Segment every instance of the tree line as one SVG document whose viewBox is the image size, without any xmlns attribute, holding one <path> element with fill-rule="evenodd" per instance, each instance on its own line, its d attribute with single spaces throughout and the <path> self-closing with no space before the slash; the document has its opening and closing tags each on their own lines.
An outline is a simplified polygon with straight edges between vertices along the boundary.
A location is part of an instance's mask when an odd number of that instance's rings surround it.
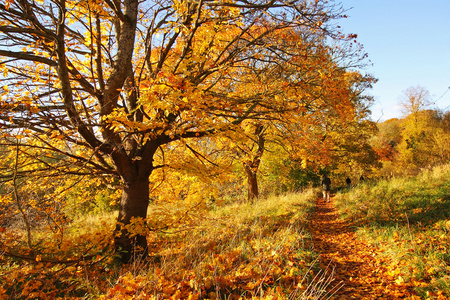
<svg viewBox="0 0 450 300">
<path fill-rule="evenodd" d="M 450 161 L 450 112 L 448 111 L 432 108 L 433 102 L 429 93 L 423 86 L 412 86 L 403 92 L 401 103 L 403 114 L 402 119 L 394 118 L 378 124 L 379 132 L 371 138 L 371 143 L 377 153 L 382 164 L 382 168 L 377 173 L 378 176 L 388 177 L 405 174 L 417 174 L 420 170 L 447 163 Z"/>
</svg>

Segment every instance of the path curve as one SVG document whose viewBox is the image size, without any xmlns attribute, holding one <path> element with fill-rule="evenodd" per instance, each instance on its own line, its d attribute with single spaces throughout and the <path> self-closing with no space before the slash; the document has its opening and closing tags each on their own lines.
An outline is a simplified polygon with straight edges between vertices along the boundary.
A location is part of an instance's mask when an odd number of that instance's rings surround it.
<svg viewBox="0 0 450 300">
<path fill-rule="evenodd" d="M 333 272 L 333 278 L 326 289 L 328 293 L 325 299 L 421 299 L 416 295 L 404 286 L 395 285 L 395 281 L 383 275 L 388 271 L 384 266 L 389 263 L 378 255 L 379 250 L 375 247 L 358 239 L 356 234 L 351 228 L 348 222 L 339 219 L 333 204 L 333 198 L 331 203 L 326 203 L 319 197 L 316 205 L 316 209 L 311 218 L 309 229 L 313 237 L 314 250 L 320 254 L 319 261 L 322 268 L 327 268 L 328 273 Z M 328 298 L 333 294 L 332 298 Z"/>
</svg>

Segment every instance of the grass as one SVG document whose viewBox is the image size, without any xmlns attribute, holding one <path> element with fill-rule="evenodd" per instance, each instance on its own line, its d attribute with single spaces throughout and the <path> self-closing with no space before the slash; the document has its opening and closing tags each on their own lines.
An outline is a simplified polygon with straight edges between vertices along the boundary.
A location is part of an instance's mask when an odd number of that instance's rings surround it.
<svg viewBox="0 0 450 300">
<path fill-rule="evenodd" d="M 200 297 L 215 299 L 229 299 L 265 297 L 277 295 L 286 299 L 290 294 L 301 295 L 306 289 L 310 279 L 308 271 L 315 257 L 306 244 L 307 234 L 304 230 L 308 212 L 312 207 L 313 192 L 301 194 L 291 194 L 263 199 L 254 204 L 246 203 L 236 203 L 213 210 L 199 221 L 195 229 L 155 236 L 153 243 L 155 247 L 152 254 L 153 260 L 148 268 L 156 271 L 152 274 L 147 274 L 149 289 L 155 292 L 155 299 L 162 299 L 178 292 L 181 299 Z M 291 299 L 300 299 L 299 295 Z"/>
<path fill-rule="evenodd" d="M 26 233 L 20 228 L 4 228 L 1 234 L 0 267 L 0 299 L 52 299 L 63 298 L 67 296 L 78 297 L 100 290 L 104 287 L 109 274 L 105 271 L 105 267 L 112 265 L 113 256 L 108 252 L 113 223 L 112 215 L 90 216 L 73 222 L 63 230 L 56 230 L 52 227 L 41 226 L 39 230 L 34 227 L 33 234 L 32 249 L 27 248 L 25 240 Z"/>
<path fill-rule="evenodd" d="M 371 183 L 367 183 L 339 193 L 336 198 L 336 205 L 342 216 L 352 221 L 358 227 L 358 231 L 362 238 L 366 239 L 379 246 L 383 254 L 390 256 L 392 263 L 388 276 L 400 284 L 408 284 L 425 298 L 430 297 L 450 297 L 450 180 L 450 164 L 425 171 L 415 177 L 396 178 Z"/>
<path fill-rule="evenodd" d="M 181 205 L 151 206 L 149 218 L 153 229 L 170 224 L 170 229 L 151 230 L 147 233 L 150 247 L 149 261 L 137 261 L 132 264 L 123 266 L 116 265 L 111 250 L 111 234 L 115 219 L 113 214 L 82 218 L 73 222 L 65 228 L 63 237 L 57 235 L 47 236 L 50 232 L 43 229 L 34 239 L 35 245 L 39 244 L 42 255 L 34 257 L 32 253 L 24 253 L 32 259 L 7 255 L 0 256 L 0 276 L 7 279 L 0 282 L 0 299 L 53 299 L 70 297 L 74 299 L 245 299 L 319 299 L 324 292 L 320 285 L 314 283 L 313 267 L 315 263 L 316 254 L 312 252 L 309 242 L 310 238 L 305 230 L 308 219 L 308 214 L 314 205 L 314 190 L 270 197 L 252 203 L 234 203 L 223 206 L 212 206 L 185 210 Z M 14 237 L 18 242 L 16 248 L 24 247 L 23 233 L 16 229 Z M 2 238 L 10 235 L 13 244 L 13 232 L 2 232 Z M 326 276 L 319 280 L 322 284 L 328 280 Z M 63 263 L 57 261 L 66 259 L 73 261 Z"/>
<path fill-rule="evenodd" d="M 23 230 L 2 231 L 0 249 L 0 299 L 56 299 L 60 298 L 85 299 L 319 299 L 328 297 L 325 291 L 332 272 L 321 272 L 315 262 L 317 255 L 312 249 L 307 228 L 308 217 L 317 196 L 313 189 L 302 192 L 263 198 L 254 203 L 236 202 L 225 205 L 214 203 L 200 205 L 181 202 L 152 205 L 149 209 L 149 221 L 148 242 L 150 246 L 150 259 L 122 266 L 115 264 L 111 236 L 116 218 L 115 214 L 84 217 L 65 225 L 64 232 L 42 228 L 39 232 L 34 231 L 33 242 L 40 254 L 21 251 L 26 245 Z M 450 166 L 442 166 L 413 178 L 398 178 L 366 183 L 338 193 L 335 199 L 338 211 L 357 226 L 359 235 L 379 247 L 381 255 L 389 255 L 391 263 L 385 275 L 399 284 L 405 284 L 415 289 L 425 298 L 450 297 L 450 211 L 449 184 Z M 17 257 L 4 252 L 6 246 L 17 251 Z"/>
</svg>

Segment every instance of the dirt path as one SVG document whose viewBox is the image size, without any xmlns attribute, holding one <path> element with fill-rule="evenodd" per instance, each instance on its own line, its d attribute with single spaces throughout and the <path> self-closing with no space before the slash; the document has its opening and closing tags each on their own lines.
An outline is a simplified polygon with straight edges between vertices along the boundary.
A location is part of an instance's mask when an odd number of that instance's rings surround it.
<svg viewBox="0 0 450 300">
<path fill-rule="evenodd" d="M 313 240 L 315 251 L 320 253 L 320 263 L 322 267 L 328 266 L 329 271 L 334 270 L 334 276 L 332 281 L 327 288 L 328 294 L 326 300 L 331 294 L 335 293 L 331 299 L 420 299 L 415 296 L 403 286 L 396 285 L 394 280 L 385 275 L 387 271 L 385 267 L 386 263 L 377 254 L 377 248 L 357 239 L 356 234 L 351 228 L 348 223 L 338 219 L 337 213 L 334 208 L 333 199 L 331 203 L 324 203 L 322 199 L 318 199 L 315 212 L 312 217 L 310 224 L 310 230 L 313 236 Z"/>
</svg>

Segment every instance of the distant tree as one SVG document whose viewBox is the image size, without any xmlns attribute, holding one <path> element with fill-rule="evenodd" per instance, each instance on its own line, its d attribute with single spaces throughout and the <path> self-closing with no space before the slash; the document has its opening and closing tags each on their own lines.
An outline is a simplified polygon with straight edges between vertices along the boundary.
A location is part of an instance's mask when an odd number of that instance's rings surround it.
<svg viewBox="0 0 450 300">
<path fill-rule="evenodd" d="M 422 110 L 426 109 L 428 107 L 432 104 L 430 96 L 429 91 L 423 87 L 419 86 L 413 86 L 406 89 L 403 93 L 400 104 L 402 108 L 402 111 L 405 116 L 409 115 L 413 115 L 417 113 Z"/>
<path fill-rule="evenodd" d="M 405 116 L 401 119 L 392 119 L 378 124 L 379 132 L 370 140 L 383 162 L 382 175 L 387 176 L 395 174 L 413 173 L 417 172 L 420 168 L 448 162 L 447 149 L 450 149 L 447 113 L 441 112 L 437 110 L 430 109 L 432 102 L 428 91 L 424 88 L 420 86 L 411 87 L 404 91 L 401 99 L 402 111 Z"/>
<path fill-rule="evenodd" d="M 396 154 L 390 161 L 394 163 L 398 172 L 408 171 L 414 173 L 421 168 L 432 166 L 448 162 L 450 156 L 447 154 L 450 147 L 450 131 L 446 124 L 444 116 L 442 112 L 435 110 L 422 110 L 407 116 L 401 120 L 399 134 L 401 138 L 400 142 L 394 145 L 393 150 Z"/>
<path fill-rule="evenodd" d="M 426 136 L 425 129 L 427 126 L 429 120 L 428 115 L 424 112 L 427 107 L 431 105 L 429 92 L 424 88 L 420 86 L 413 87 L 410 87 L 404 91 L 401 100 L 402 111 L 405 117 L 402 122 L 403 127 L 402 136 L 402 141 L 398 148 L 400 154 L 400 158 L 403 163 L 403 168 L 407 168 L 407 166 L 418 166 L 423 164 L 422 161 L 424 157 L 419 154 L 422 150 Z"/>
<path fill-rule="evenodd" d="M 390 160 L 394 160 L 396 155 L 396 146 L 400 143 L 402 138 L 402 133 L 401 120 L 395 118 L 377 124 L 378 132 L 372 136 L 370 142 L 379 156 L 381 160 L 386 161 Z"/>
</svg>

